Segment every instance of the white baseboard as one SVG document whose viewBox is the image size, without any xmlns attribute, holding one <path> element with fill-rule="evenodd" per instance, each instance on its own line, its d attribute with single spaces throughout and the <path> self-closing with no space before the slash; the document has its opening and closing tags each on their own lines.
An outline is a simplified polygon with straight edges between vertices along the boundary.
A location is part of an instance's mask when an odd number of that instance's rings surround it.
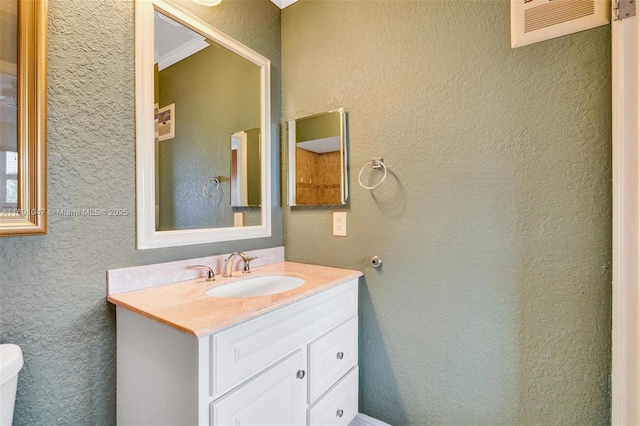
<svg viewBox="0 0 640 426">
<path fill-rule="evenodd" d="M 356 417 L 350 422 L 349 426 L 391 426 L 389 424 L 361 413 L 358 413 Z"/>
</svg>

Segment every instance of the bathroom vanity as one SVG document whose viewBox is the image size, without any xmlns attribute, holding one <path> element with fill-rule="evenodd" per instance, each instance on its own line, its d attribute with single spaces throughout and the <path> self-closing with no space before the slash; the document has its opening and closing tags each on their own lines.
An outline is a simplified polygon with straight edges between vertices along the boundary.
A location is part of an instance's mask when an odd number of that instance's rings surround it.
<svg viewBox="0 0 640 426">
<path fill-rule="evenodd" d="M 358 412 L 358 278 L 361 272 L 287 262 L 260 267 L 249 275 L 283 275 L 296 276 L 306 281 L 301 287 L 281 293 L 249 298 L 215 298 L 204 293 L 214 285 L 227 285 L 234 280 L 242 280 L 245 276 L 213 282 L 198 279 L 112 295 L 107 299 L 117 306 L 117 418 L 120 425 L 139 424 L 258 425 L 348 425 Z"/>
</svg>

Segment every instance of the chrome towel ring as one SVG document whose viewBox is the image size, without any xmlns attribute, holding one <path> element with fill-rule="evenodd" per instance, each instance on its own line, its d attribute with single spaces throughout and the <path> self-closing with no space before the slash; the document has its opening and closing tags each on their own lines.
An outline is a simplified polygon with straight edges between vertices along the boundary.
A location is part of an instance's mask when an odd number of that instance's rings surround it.
<svg viewBox="0 0 640 426">
<path fill-rule="evenodd" d="M 218 191 L 220 187 L 221 176 L 215 176 L 211 178 L 210 178 L 205 184 L 202 190 L 202 195 L 206 198 L 210 198 L 214 196 Z M 213 187 L 213 189 L 207 190 L 211 187 Z"/>
<path fill-rule="evenodd" d="M 358 178 L 359 183 L 362 188 L 366 189 L 371 190 L 375 188 L 381 184 L 386 179 L 387 175 L 387 169 L 385 165 L 382 156 L 377 158 L 373 158 L 370 162 L 368 162 L 364 165 L 360 171 Z M 384 172 L 382 179 L 376 184 L 371 186 L 367 186 L 363 184 L 361 179 L 363 171 L 370 165 L 375 170 L 382 168 Z"/>
</svg>

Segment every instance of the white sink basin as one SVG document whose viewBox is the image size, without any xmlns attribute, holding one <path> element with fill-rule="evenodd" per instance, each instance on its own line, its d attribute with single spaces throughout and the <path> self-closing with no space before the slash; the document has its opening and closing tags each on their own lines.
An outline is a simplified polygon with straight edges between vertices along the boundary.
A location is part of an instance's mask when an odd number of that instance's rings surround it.
<svg viewBox="0 0 640 426">
<path fill-rule="evenodd" d="M 280 275 L 276 276 L 262 276 L 240 280 L 229 284 L 217 286 L 205 292 L 210 296 L 223 298 L 228 297 L 255 297 L 275 294 L 294 289 L 303 285 L 305 281 L 300 278 L 291 276 Z"/>
</svg>

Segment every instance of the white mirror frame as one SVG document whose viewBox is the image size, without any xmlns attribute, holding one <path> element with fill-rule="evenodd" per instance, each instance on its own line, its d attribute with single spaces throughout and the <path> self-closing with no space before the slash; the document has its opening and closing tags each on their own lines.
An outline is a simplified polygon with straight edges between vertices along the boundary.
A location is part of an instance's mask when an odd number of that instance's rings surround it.
<svg viewBox="0 0 640 426">
<path fill-rule="evenodd" d="M 165 0 L 135 0 L 135 70 L 136 104 L 136 179 L 137 249 L 145 249 L 178 246 L 267 237 L 271 237 L 271 156 L 270 75 L 270 61 L 266 58 L 211 26 Z M 155 194 L 154 94 L 154 10 L 158 10 L 178 22 L 212 40 L 260 67 L 261 91 L 260 97 L 261 109 L 261 146 L 262 150 L 261 167 L 261 226 L 255 226 L 162 231 L 155 230 Z"/>
</svg>

